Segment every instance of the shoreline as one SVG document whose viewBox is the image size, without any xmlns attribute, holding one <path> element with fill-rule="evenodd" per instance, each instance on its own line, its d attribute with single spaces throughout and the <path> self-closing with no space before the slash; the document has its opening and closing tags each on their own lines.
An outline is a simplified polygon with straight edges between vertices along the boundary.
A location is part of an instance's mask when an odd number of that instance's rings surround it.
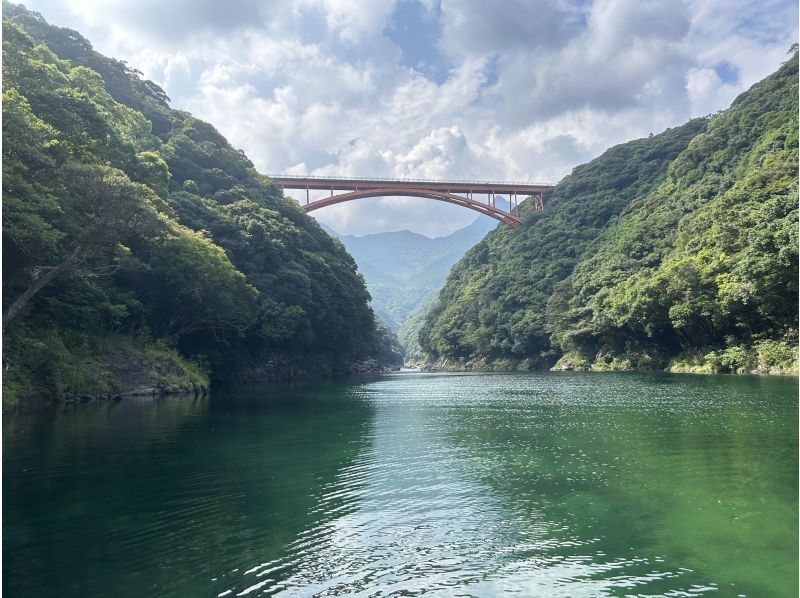
<svg viewBox="0 0 800 598">
<path fill-rule="evenodd" d="M 798 370 L 789 371 L 781 370 L 768 370 L 758 369 L 738 371 L 724 370 L 713 371 L 709 369 L 669 367 L 664 368 L 628 367 L 555 367 L 526 367 L 521 364 L 517 365 L 507 366 L 492 364 L 468 364 L 426 365 L 421 364 L 416 366 L 419 372 L 481 372 L 485 373 L 496 372 L 500 373 L 521 372 L 574 372 L 597 373 L 622 372 L 654 372 L 684 374 L 715 375 L 742 375 L 788 377 L 800 377 Z"/>
<path fill-rule="evenodd" d="M 44 410 L 64 406 L 99 402 L 118 401 L 135 398 L 163 398 L 192 395 L 199 397 L 208 396 L 212 391 L 212 383 L 208 378 L 198 381 L 190 379 L 173 384 L 157 383 L 141 384 L 141 379 L 136 383 L 119 389 L 114 392 L 75 392 L 62 397 L 47 397 L 43 395 L 32 394 L 27 397 L 8 404 L 2 403 L 2 416 L 9 415 L 21 410 Z M 243 385 L 260 385 L 278 388 L 289 385 L 300 384 L 311 384 L 355 378 L 365 378 L 399 372 L 401 366 L 380 365 L 371 358 L 350 365 L 346 370 L 327 372 L 316 375 L 297 375 L 297 371 L 286 370 L 283 376 L 268 377 L 261 379 L 247 379 L 218 383 L 221 387 Z"/>
</svg>

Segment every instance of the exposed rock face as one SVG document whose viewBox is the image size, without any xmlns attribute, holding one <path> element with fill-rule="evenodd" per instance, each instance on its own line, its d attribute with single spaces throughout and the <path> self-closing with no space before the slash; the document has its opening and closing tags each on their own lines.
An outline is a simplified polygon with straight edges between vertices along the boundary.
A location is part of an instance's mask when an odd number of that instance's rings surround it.
<svg viewBox="0 0 800 598">
<path fill-rule="evenodd" d="M 172 349 L 158 345 L 116 347 L 90 360 L 83 360 L 79 363 L 80 383 L 64 389 L 62 395 L 53 395 L 33 386 L 27 389 L 23 400 L 3 403 L 3 412 L 10 412 L 23 403 L 43 405 L 65 402 L 89 402 L 99 400 L 119 400 L 126 397 L 184 394 L 204 395 L 209 389 L 209 378 L 193 363 L 188 361 Z"/>
</svg>

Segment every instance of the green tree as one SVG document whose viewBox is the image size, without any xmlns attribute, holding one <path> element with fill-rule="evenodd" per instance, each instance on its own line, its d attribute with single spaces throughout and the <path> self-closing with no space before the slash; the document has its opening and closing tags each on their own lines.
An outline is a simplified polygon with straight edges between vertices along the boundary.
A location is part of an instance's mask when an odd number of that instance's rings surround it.
<svg viewBox="0 0 800 598">
<path fill-rule="evenodd" d="M 151 234 L 157 231 L 161 223 L 149 198 L 153 193 L 148 187 L 134 183 L 121 171 L 107 166 L 66 163 L 57 174 L 64 183 L 60 190 L 59 202 L 63 216 L 60 223 L 60 259 L 56 263 L 35 265 L 28 270 L 29 285 L 11 303 L 3 316 L 3 328 L 19 316 L 36 294 L 58 276 L 79 267 L 89 253 L 103 251 L 115 246 L 129 234 Z"/>
</svg>

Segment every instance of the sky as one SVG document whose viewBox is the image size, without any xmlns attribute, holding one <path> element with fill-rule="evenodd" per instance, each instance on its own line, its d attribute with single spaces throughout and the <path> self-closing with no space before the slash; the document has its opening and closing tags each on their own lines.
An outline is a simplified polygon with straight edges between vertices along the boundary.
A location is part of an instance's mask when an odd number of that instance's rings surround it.
<svg viewBox="0 0 800 598">
<path fill-rule="evenodd" d="M 607 147 L 685 123 L 688 119 L 725 109 L 737 95 L 776 69 L 798 38 L 798 3 L 790 0 L 165 0 L 23 0 L 53 24 L 78 30 L 102 53 L 125 61 L 165 89 L 174 108 L 186 110 L 215 126 L 236 147 L 244 150 L 261 173 L 557 182 L 576 166 L 601 154 Z M 477 215 L 470 210 L 426 199 L 400 197 L 358 200 L 312 212 L 314 216 L 343 234 L 358 234 L 407 229 L 430 236 L 444 235 L 471 222 Z"/>
</svg>

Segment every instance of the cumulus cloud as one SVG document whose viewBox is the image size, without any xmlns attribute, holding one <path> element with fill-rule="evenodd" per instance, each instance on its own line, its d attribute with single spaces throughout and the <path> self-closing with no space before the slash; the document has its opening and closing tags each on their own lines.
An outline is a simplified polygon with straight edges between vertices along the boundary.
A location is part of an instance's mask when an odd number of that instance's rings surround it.
<svg viewBox="0 0 800 598">
<path fill-rule="evenodd" d="M 186 109 L 216 126 L 236 146 L 244 149 L 261 172 L 274 173 L 555 181 L 611 145 L 682 123 L 691 117 L 716 112 L 786 59 L 786 49 L 797 40 L 797 3 L 786 0 L 511 0 L 502 4 L 470 0 L 276 0 L 270 2 L 198 0 L 27 0 L 26 4 L 56 24 L 80 30 L 102 52 L 125 60 L 165 88 L 177 108 Z M 384 198 L 343 204 L 313 213 L 344 234 L 407 228 L 434 236 L 467 224 L 475 214 L 450 205 L 412 198 Z M 427 35 L 439 36 L 415 48 L 415 62 L 406 61 L 415 35 L 394 35 L 416 25 L 409 17 L 423 13 Z M 427 62 L 441 70 L 415 69 Z M 398 10 L 418 1 L 418 10 Z"/>
<path fill-rule="evenodd" d="M 326 16 L 326 22 L 329 29 L 342 39 L 351 42 L 357 42 L 362 38 L 382 29 L 386 21 L 393 11 L 394 5 L 394 0 L 370 0 L 370 2 L 364 2 L 360 0 L 321 0 L 320 4 Z"/>
</svg>

